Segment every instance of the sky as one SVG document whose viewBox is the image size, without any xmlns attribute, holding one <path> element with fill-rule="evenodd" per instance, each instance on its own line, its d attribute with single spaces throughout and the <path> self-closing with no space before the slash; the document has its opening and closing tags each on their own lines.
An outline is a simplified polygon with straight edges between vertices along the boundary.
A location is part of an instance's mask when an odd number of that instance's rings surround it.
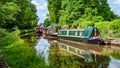
<svg viewBox="0 0 120 68">
<path fill-rule="evenodd" d="M 108 0 L 108 3 L 112 11 L 116 14 L 120 16 L 120 0 Z"/>
<path fill-rule="evenodd" d="M 47 5 L 47 1 L 45 0 L 32 0 L 31 2 L 36 5 L 37 10 L 37 14 L 39 18 L 38 24 L 39 23 L 43 23 L 46 18 L 46 14 L 48 13 Z M 116 14 L 120 16 L 120 0 L 108 0 L 108 3 L 112 11 Z"/>
<path fill-rule="evenodd" d="M 41 23 L 43 23 L 46 18 L 46 14 L 48 13 L 47 5 L 47 1 L 45 0 L 32 0 L 31 2 L 36 5 L 37 13 L 37 14 L 39 18 L 38 24 Z"/>
</svg>

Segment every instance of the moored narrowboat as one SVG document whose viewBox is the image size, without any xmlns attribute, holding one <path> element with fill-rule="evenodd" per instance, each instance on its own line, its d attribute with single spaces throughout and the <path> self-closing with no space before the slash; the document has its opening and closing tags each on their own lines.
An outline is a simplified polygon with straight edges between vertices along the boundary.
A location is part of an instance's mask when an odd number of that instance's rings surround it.
<svg viewBox="0 0 120 68">
<path fill-rule="evenodd" d="M 91 44 L 95 44 L 100 45 L 105 44 L 103 40 L 102 40 L 99 32 L 97 28 L 91 27 L 83 29 L 71 29 L 59 30 L 58 33 L 58 38 L 60 39 L 71 40 L 84 43 Z"/>
<path fill-rule="evenodd" d="M 35 28 L 36 32 L 36 35 L 42 35 L 43 27 L 42 29 L 41 25 L 37 25 Z"/>
</svg>

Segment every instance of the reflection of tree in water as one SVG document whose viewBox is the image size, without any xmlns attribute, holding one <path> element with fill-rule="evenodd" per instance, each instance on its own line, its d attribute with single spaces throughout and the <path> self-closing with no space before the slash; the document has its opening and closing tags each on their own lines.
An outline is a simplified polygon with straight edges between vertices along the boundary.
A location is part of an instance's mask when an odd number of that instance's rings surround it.
<svg viewBox="0 0 120 68">
<path fill-rule="evenodd" d="M 50 67 L 55 68 L 60 68 L 59 53 L 59 48 L 56 46 L 51 46 L 50 50 L 49 59 L 50 63 Z"/>
<path fill-rule="evenodd" d="M 106 56 L 100 56 L 98 57 L 96 62 L 89 63 L 83 62 L 84 66 L 84 68 L 90 68 L 88 67 L 95 68 L 107 68 L 109 63 L 110 58 Z"/>
<path fill-rule="evenodd" d="M 98 57 L 96 62 L 85 62 L 84 59 L 81 58 L 74 55 L 69 54 L 66 52 L 65 54 L 65 51 L 62 51 L 57 48 L 56 50 L 56 47 L 51 47 L 50 55 L 49 59 L 50 61 L 50 65 L 55 68 L 107 68 L 109 63 L 109 59 L 110 61 L 109 57 L 104 56 L 100 56 Z M 67 54 L 69 55 L 66 55 Z"/>
</svg>

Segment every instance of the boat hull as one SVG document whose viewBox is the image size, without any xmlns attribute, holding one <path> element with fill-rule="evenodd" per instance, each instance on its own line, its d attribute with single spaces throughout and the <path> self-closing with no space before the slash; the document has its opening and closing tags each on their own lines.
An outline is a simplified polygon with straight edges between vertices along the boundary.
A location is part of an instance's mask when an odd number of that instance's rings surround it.
<svg viewBox="0 0 120 68">
<path fill-rule="evenodd" d="M 58 36 L 58 39 L 62 39 L 74 41 L 82 43 L 90 44 L 99 45 L 104 45 L 105 44 L 103 40 L 97 39 L 91 39 L 93 40 L 83 38 L 73 37 L 64 37 Z"/>
</svg>

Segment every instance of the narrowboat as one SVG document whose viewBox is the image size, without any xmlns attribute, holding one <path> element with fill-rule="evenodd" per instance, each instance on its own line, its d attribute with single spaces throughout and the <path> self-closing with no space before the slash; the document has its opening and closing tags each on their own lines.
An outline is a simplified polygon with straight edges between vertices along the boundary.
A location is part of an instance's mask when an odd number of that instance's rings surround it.
<svg viewBox="0 0 120 68">
<path fill-rule="evenodd" d="M 36 31 L 36 35 L 42 35 L 42 30 L 44 29 L 40 26 L 42 25 L 38 25 L 35 27 Z"/>
<path fill-rule="evenodd" d="M 70 40 L 79 42 L 83 43 L 92 44 L 101 45 L 105 44 L 103 40 L 101 39 L 100 34 L 97 28 L 91 27 L 83 29 L 69 29 L 59 30 L 58 33 L 58 38 L 61 39 Z"/>
</svg>

